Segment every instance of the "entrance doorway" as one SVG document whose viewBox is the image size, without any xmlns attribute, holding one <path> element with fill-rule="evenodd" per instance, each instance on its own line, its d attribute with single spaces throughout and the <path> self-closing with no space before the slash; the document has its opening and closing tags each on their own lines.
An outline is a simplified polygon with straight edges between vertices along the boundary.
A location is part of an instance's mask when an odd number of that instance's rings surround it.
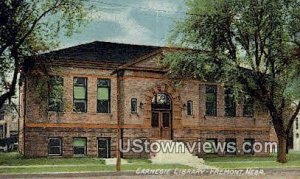
<svg viewBox="0 0 300 179">
<path fill-rule="evenodd" d="M 155 138 L 168 140 L 172 139 L 172 103 L 171 99 L 169 95 L 164 93 L 159 93 L 153 97 L 151 105 L 152 115 L 151 120 L 151 124 L 153 131 L 153 137 Z"/>
<path fill-rule="evenodd" d="M 110 158 L 110 138 L 98 138 L 98 157 L 101 158 Z"/>
</svg>

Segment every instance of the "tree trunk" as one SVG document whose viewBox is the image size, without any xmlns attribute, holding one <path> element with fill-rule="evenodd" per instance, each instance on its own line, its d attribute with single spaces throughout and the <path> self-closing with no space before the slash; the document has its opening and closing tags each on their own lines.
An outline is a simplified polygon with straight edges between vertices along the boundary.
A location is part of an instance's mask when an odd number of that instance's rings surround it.
<svg viewBox="0 0 300 179">
<path fill-rule="evenodd" d="M 286 144 L 286 154 L 290 153 L 289 152 L 289 137 L 287 137 Z M 288 136 L 288 135 L 287 134 L 287 136 Z"/>
<path fill-rule="evenodd" d="M 287 136 L 284 136 L 278 135 L 278 143 L 277 158 L 277 162 L 282 163 L 286 163 L 287 161 L 286 149 L 287 145 L 286 146 L 287 142 Z"/>
</svg>

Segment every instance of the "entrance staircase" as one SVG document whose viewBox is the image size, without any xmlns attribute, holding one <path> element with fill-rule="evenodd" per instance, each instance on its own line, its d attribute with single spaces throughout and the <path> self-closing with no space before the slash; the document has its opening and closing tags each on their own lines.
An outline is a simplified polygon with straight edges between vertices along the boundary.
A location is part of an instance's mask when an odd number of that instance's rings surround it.
<svg viewBox="0 0 300 179">
<path fill-rule="evenodd" d="M 203 159 L 193 155 L 193 154 L 189 152 L 188 148 L 185 146 L 183 142 L 177 142 L 170 140 L 157 140 L 156 142 L 160 144 L 160 146 L 164 145 L 164 146 L 168 145 L 173 147 L 171 148 L 174 150 L 162 150 L 162 146 L 161 149 L 156 153 L 152 153 L 151 156 L 151 160 L 153 164 L 180 164 L 189 166 L 194 168 L 201 169 L 208 169 L 212 168 L 212 167 L 205 165 Z"/>
</svg>

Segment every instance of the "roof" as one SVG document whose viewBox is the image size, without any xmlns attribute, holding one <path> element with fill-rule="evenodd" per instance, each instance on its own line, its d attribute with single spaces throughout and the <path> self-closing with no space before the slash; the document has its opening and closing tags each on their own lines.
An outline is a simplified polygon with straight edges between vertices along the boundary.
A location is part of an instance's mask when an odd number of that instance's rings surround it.
<svg viewBox="0 0 300 179">
<path fill-rule="evenodd" d="M 80 60 L 100 62 L 108 62 L 112 63 L 123 64 L 153 52 L 162 48 L 163 47 L 155 46 L 137 45 L 106 42 L 95 41 L 90 43 L 80 45 L 54 51 L 41 55 L 41 57 L 44 57 L 59 60 Z"/>
</svg>

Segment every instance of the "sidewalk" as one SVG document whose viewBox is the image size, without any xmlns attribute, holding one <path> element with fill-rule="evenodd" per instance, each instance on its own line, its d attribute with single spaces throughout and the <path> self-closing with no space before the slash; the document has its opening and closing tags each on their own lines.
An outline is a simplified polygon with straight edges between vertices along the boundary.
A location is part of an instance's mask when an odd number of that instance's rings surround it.
<svg viewBox="0 0 300 179">
<path fill-rule="evenodd" d="M 0 178 L 129 178 L 153 178 L 151 177 L 158 178 L 172 178 L 172 179 L 185 177 L 183 178 L 199 178 L 199 176 L 206 178 L 219 178 L 217 177 L 226 178 L 272 178 L 270 179 L 279 178 L 296 178 L 300 176 L 300 168 L 294 168 L 292 169 L 261 169 L 265 172 L 264 173 L 263 175 L 253 176 L 249 176 L 219 175 L 210 175 L 206 173 L 202 174 L 192 175 L 193 174 L 181 175 L 172 174 L 170 175 L 139 175 L 134 171 L 107 172 L 92 172 L 70 173 L 54 173 L 34 174 L 0 174 Z"/>
</svg>

